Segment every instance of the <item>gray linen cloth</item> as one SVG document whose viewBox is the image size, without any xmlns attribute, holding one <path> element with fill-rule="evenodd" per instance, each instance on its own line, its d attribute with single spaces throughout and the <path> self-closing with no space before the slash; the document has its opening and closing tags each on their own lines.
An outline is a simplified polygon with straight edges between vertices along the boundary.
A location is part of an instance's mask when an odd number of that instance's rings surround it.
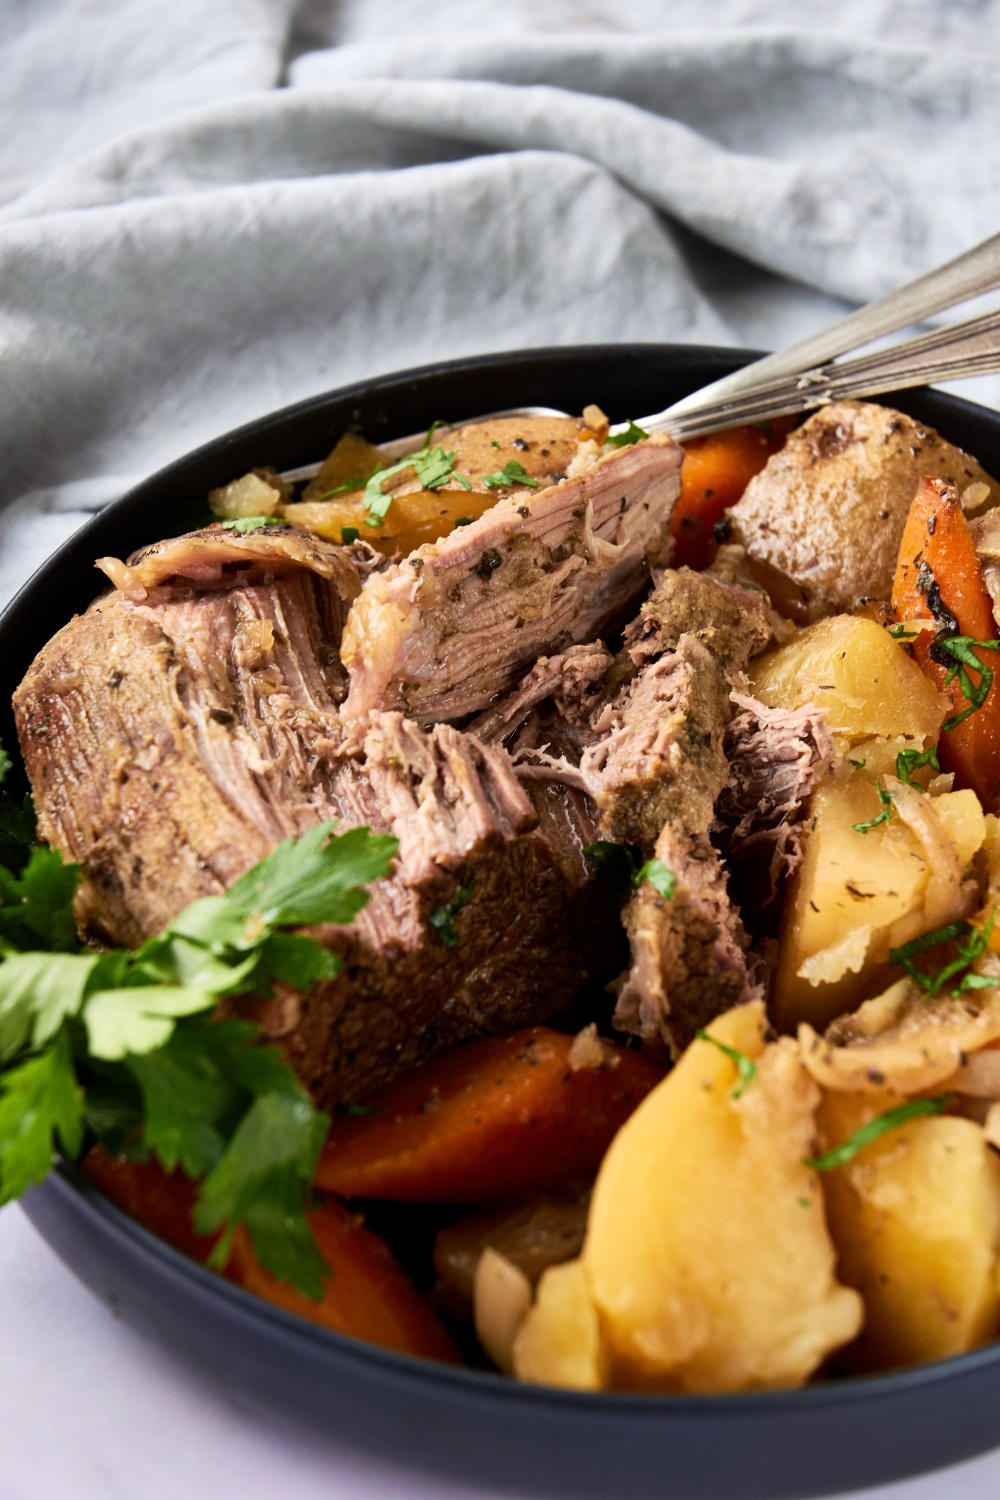
<svg viewBox="0 0 1000 1500">
<path fill-rule="evenodd" d="M 271 409 L 362 376 L 463 354 L 551 343 L 672 339 L 777 346 L 1000 229 L 998 0 L 846 0 L 839 4 L 618 0 L 615 5 L 538 0 L 499 7 L 481 0 L 305 0 L 173 0 L 168 7 L 145 0 L 9 0 L 0 12 L 0 598 L 5 598 L 86 514 L 188 448 Z"/>
</svg>

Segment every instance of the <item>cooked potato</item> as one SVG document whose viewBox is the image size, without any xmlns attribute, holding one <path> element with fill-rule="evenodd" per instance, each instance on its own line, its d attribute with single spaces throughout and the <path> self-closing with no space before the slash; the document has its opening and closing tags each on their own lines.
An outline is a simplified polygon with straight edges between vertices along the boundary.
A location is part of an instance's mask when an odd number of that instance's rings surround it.
<svg viewBox="0 0 1000 1500">
<path fill-rule="evenodd" d="M 728 513 L 731 540 L 742 545 L 777 609 L 803 623 L 850 608 L 858 597 L 889 598 L 904 524 L 921 475 L 944 479 L 969 496 L 975 510 L 1000 503 L 1000 488 L 976 461 L 903 413 L 872 403 L 848 401 L 826 405 L 807 420 L 749 484 L 739 502 Z"/>
<path fill-rule="evenodd" d="M 626 1123 L 608 1150 L 595 1187 L 582 1261 L 590 1293 L 598 1312 L 607 1383 L 619 1388 L 715 1392 L 798 1385 L 807 1379 L 829 1352 L 855 1337 L 863 1314 L 859 1296 L 835 1282 L 833 1252 L 815 1179 L 803 1161 L 811 1152 L 819 1090 L 802 1067 L 796 1043 L 787 1038 L 766 1047 L 764 1004 L 754 1002 L 727 1012 L 709 1027 L 712 1037 L 756 1061 L 756 1076 L 736 1099 L 737 1069 L 725 1053 L 707 1041 L 696 1041 Z"/>
<path fill-rule="evenodd" d="M 811 702 L 824 709 L 831 732 L 853 743 L 870 736 L 888 738 L 906 736 L 921 750 L 936 740 L 949 705 L 907 652 L 870 618 L 840 615 L 801 630 L 790 642 L 750 663 L 749 675 L 753 694 L 769 706 L 793 710 Z"/>
<path fill-rule="evenodd" d="M 391 507 L 377 528 L 369 526 L 363 503 L 363 483 L 385 459 L 379 450 L 353 434 L 344 434 L 303 496 L 302 502 L 283 506 L 280 513 L 293 523 L 303 525 L 332 541 L 341 542 L 345 525 L 384 554 L 407 553 L 452 531 L 459 522 L 477 519 L 501 497 L 521 487 L 516 477 L 507 485 L 486 486 L 484 476 L 502 473 L 513 460 L 538 489 L 559 481 L 576 455 L 580 440 L 591 435 L 580 418 L 501 418 L 456 429 L 439 429 L 432 438 L 432 445 L 454 453 L 454 471 L 464 477 L 469 488 L 455 477 L 436 490 L 422 490 L 411 469 L 396 477 Z M 358 488 L 324 499 L 329 492 L 352 480 L 359 480 Z"/>
<path fill-rule="evenodd" d="M 862 771 L 846 782 L 831 780 L 814 792 L 804 856 L 784 916 L 780 957 L 772 994 L 772 1015 L 780 1029 L 790 1029 L 804 1021 L 820 1029 L 889 982 L 888 951 L 952 919 L 967 900 L 962 874 L 986 836 L 985 819 L 973 792 L 950 793 L 932 799 L 888 776 L 881 785 L 891 791 L 890 818 L 861 833 L 857 825 L 871 824 L 887 810 L 873 781 Z"/>
<path fill-rule="evenodd" d="M 856 1370 L 878 1370 L 953 1355 L 985 1343 L 1000 1331 L 997 1265 L 1000 1243 L 1000 1159 L 990 1150 L 981 1127 L 964 1118 L 940 1116 L 918 1118 L 869 1145 L 845 1166 L 822 1175 L 830 1227 L 839 1254 L 838 1275 L 862 1293 L 866 1309 L 865 1327 L 857 1343 L 847 1353 L 848 1364 Z M 870 1119 L 903 1103 L 903 1096 L 884 1091 L 880 1094 L 827 1094 L 818 1115 L 823 1149 L 842 1143 Z"/>
<path fill-rule="evenodd" d="M 586 1281 L 582 1262 L 578 1259 L 546 1269 L 539 1283 L 536 1301 L 521 1326 L 514 1341 L 513 1354 L 514 1373 L 519 1380 L 579 1389 L 599 1390 L 603 1384 L 600 1332 L 597 1315 Z"/>
</svg>

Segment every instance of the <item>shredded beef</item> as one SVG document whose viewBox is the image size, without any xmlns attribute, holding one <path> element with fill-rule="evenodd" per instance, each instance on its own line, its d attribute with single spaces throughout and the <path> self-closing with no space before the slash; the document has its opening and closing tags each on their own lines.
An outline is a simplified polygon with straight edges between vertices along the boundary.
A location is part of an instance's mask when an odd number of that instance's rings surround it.
<svg viewBox="0 0 1000 1500">
<path fill-rule="evenodd" d="M 616 1026 L 637 1035 L 652 1046 L 664 1048 L 676 1059 L 698 1031 L 724 1010 L 755 997 L 756 991 L 749 979 L 746 954 L 747 938 L 727 893 L 725 876 L 718 854 L 705 833 L 689 834 L 668 822 L 656 843 L 655 854 L 677 878 L 672 898 L 663 898 L 646 880 L 626 907 L 625 923 L 632 949 L 632 965 L 619 994 L 614 1020 Z"/>
<path fill-rule="evenodd" d="M 731 699 L 741 711 L 732 719 L 726 731 L 725 748 L 729 764 L 729 780 L 717 803 L 713 835 L 731 865 L 746 857 L 749 851 L 762 845 L 769 851 L 770 896 L 775 896 L 781 876 L 794 872 L 801 860 L 804 810 L 812 792 L 831 767 L 835 750 L 823 711 L 811 704 L 792 711 L 770 708 L 753 698 L 734 692 Z"/>
<path fill-rule="evenodd" d="M 99 940 L 134 945 L 162 928 L 194 898 L 220 893 L 282 839 L 330 818 L 391 833 L 401 841 L 395 872 L 373 886 L 369 903 L 349 926 L 317 928 L 317 935 L 344 959 L 342 974 L 305 996 L 283 988 L 273 1001 L 231 1001 L 224 1009 L 252 1014 L 283 1047 L 323 1107 L 359 1097 L 400 1072 L 476 1034 L 542 1020 L 617 972 L 624 942 L 616 916 L 591 878 L 569 819 L 547 820 L 563 844 L 538 832 L 536 815 L 504 751 L 443 724 L 426 733 L 399 712 L 371 713 L 363 740 L 347 742 L 338 714 L 345 683 L 338 653 L 344 601 L 334 579 L 306 565 L 266 581 L 200 590 L 187 584 L 160 602 L 133 602 L 121 592 L 102 598 L 61 630 L 40 653 L 14 698 L 19 733 L 44 839 L 83 866 L 77 911 L 82 930 Z M 427 919 L 470 885 L 468 900 L 454 918 L 459 944 L 447 946 Z"/>
</svg>

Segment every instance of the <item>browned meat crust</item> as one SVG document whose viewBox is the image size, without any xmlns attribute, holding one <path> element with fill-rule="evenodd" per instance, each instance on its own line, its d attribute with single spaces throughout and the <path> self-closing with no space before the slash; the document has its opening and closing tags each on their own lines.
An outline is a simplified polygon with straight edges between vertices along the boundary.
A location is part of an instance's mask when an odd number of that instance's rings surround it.
<svg viewBox="0 0 1000 1500">
<path fill-rule="evenodd" d="M 157 605 L 132 603 L 120 593 L 100 600 L 47 643 L 17 692 L 14 709 L 44 838 L 84 866 L 78 916 L 91 936 L 132 946 L 163 927 L 195 897 L 220 893 L 280 840 L 330 817 L 394 834 L 401 841 L 397 867 L 350 927 L 323 929 L 319 935 L 345 959 L 342 975 L 305 997 L 289 991 L 258 1007 L 258 1016 L 324 1106 L 360 1096 L 431 1054 L 485 1031 L 539 1021 L 564 1007 L 589 984 L 606 982 L 621 963 L 622 938 L 614 905 L 589 877 L 568 824 L 564 851 L 535 830 L 535 815 L 504 752 L 442 724 L 426 734 L 398 713 L 372 714 L 363 742 L 347 754 L 337 714 L 344 683 L 337 654 L 343 600 L 330 582 L 305 568 L 271 583 L 184 594 Z M 449 948 L 428 921 L 429 915 L 471 883 L 470 898 L 454 918 L 460 942 Z"/>
<path fill-rule="evenodd" d="M 632 949 L 632 965 L 620 992 L 614 1018 L 615 1026 L 642 1037 L 651 1046 L 664 1048 L 676 1059 L 698 1031 L 726 1009 L 755 997 L 746 964 L 747 939 L 727 894 L 725 876 L 718 854 L 704 833 L 689 835 L 668 822 L 657 841 L 655 854 L 677 877 L 673 897 L 665 900 L 646 880 L 626 907 L 625 922 Z"/>
<path fill-rule="evenodd" d="M 533 495 L 526 490 L 498 503 L 477 521 L 369 579 L 350 613 L 342 650 L 352 678 L 345 718 L 361 725 L 373 709 L 399 709 L 425 724 L 478 712 L 515 684 L 525 667 L 539 657 L 591 639 L 626 609 L 648 579 L 650 567 L 667 562 L 670 540 L 666 522 L 680 486 L 681 449 L 662 436 L 599 460 L 591 470 Z"/>
<path fill-rule="evenodd" d="M 975 484 L 976 508 L 1000 503 L 1000 488 L 975 460 L 941 438 L 935 431 L 894 410 L 876 404 L 849 401 L 824 406 L 802 425 L 750 483 L 729 516 L 731 540 L 742 545 L 779 611 L 802 623 L 851 608 L 859 597 L 888 598 L 905 521 L 921 475 L 945 479 L 963 493 Z"/>
</svg>

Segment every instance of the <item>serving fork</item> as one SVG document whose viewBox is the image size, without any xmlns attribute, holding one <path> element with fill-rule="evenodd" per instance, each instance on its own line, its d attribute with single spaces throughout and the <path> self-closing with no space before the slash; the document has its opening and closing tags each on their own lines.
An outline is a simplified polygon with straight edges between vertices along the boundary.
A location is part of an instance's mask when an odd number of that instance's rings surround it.
<svg viewBox="0 0 1000 1500">
<path fill-rule="evenodd" d="M 727 428 L 810 410 L 831 402 L 1000 371 L 1000 310 L 989 312 L 847 359 L 838 358 L 1000 287 L 1000 237 L 998 233 L 948 262 L 781 351 L 766 356 L 690 394 L 660 412 L 633 419 L 646 432 L 665 431 L 680 442 Z M 463 426 L 504 417 L 564 417 L 568 414 L 550 407 L 524 406 L 468 419 Z M 426 440 L 422 431 L 378 446 L 390 463 L 420 448 Z M 322 465 L 318 462 L 284 472 L 283 478 L 296 482 L 314 477 Z M 629 422 L 612 425 L 611 436 L 628 430 Z M 450 429 L 441 427 L 436 434 L 442 441 Z"/>
</svg>

